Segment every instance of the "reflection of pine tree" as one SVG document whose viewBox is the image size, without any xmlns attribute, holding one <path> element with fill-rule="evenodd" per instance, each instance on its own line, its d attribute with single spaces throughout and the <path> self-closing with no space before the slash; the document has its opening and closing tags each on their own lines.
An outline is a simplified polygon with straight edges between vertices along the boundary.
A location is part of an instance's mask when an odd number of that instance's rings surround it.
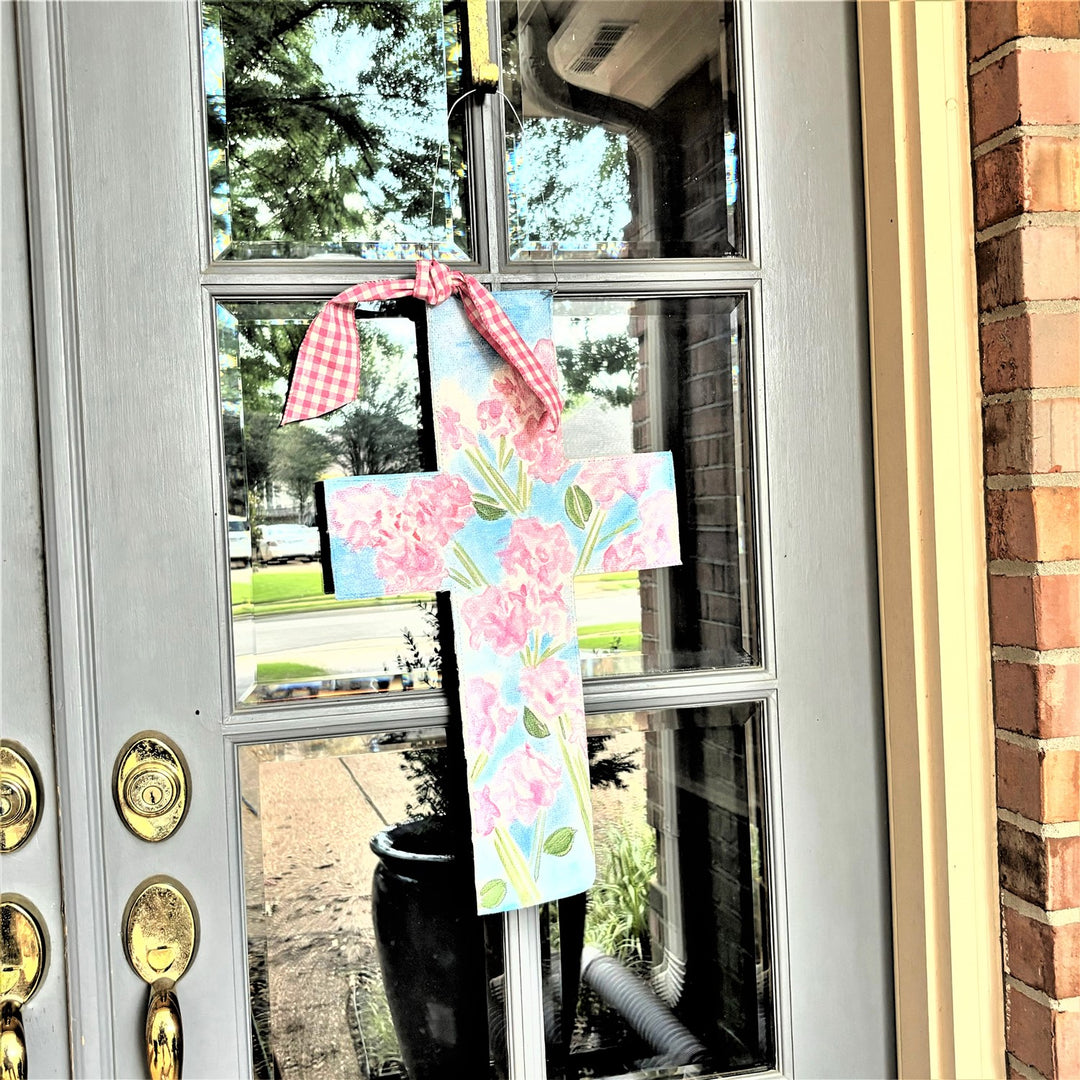
<svg viewBox="0 0 1080 1080">
<path fill-rule="evenodd" d="M 456 93 L 456 70 L 448 82 L 442 36 L 453 49 L 457 36 L 455 19 L 445 21 L 440 0 L 368 0 L 362 3 L 278 0 L 219 0 L 205 5 L 206 21 L 218 27 L 224 48 L 224 100 L 208 110 L 209 145 L 224 150 L 223 168 L 212 179 L 228 200 L 234 240 L 346 241 L 352 239 L 401 240 L 404 221 L 412 238 L 428 236 L 434 162 L 444 130 L 448 93 Z M 455 175 L 462 167 L 462 124 L 452 135 Z"/>
</svg>

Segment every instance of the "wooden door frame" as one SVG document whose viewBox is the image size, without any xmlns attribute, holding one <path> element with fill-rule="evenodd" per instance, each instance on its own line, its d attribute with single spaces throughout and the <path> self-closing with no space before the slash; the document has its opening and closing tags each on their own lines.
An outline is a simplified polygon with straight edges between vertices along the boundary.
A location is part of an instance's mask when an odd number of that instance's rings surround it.
<svg viewBox="0 0 1080 1080">
<path fill-rule="evenodd" d="M 898 3 L 859 0 L 859 14 L 882 644 L 891 845 L 898 1073 L 900 1077 L 1002 1077 L 1005 1066 L 985 537 L 983 507 L 979 364 L 964 8 L 962 2 Z"/>
</svg>

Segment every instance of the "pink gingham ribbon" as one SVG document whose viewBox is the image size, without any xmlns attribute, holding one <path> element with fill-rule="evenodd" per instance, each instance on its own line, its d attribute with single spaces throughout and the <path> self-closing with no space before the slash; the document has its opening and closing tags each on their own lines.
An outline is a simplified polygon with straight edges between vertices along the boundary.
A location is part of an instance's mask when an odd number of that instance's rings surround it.
<svg viewBox="0 0 1080 1080">
<path fill-rule="evenodd" d="M 552 430 L 557 426 L 562 406 L 561 398 L 553 378 L 526 344 L 499 304 L 476 278 L 447 268 L 437 261 L 417 260 L 415 281 L 385 279 L 354 285 L 329 301 L 310 325 L 299 350 L 282 419 L 282 424 L 324 415 L 355 400 L 358 392 L 360 369 L 360 345 L 354 307 L 361 302 L 395 299 L 414 296 L 433 306 L 443 302 L 455 293 L 460 296 L 468 321 L 502 358 L 516 368 L 543 404 Z"/>
</svg>

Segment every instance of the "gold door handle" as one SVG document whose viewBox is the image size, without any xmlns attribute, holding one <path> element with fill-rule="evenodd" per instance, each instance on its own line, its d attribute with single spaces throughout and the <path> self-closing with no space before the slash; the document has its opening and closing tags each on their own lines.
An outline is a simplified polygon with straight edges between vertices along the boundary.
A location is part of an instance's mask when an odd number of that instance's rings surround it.
<svg viewBox="0 0 1080 1080">
<path fill-rule="evenodd" d="M 31 998 L 40 983 L 45 959 L 44 936 L 36 919 L 25 907 L 13 901 L 5 900 L 0 903 L 0 1018 L 0 1079 L 5 1080 L 24 1080 L 27 1076 L 27 1052 L 21 1013 L 22 1006 Z"/>
<path fill-rule="evenodd" d="M 182 1027 L 178 1000 L 174 989 L 175 983 L 168 979 L 162 979 L 154 983 L 151 990 L 147 1013 L 145 1034 L 148 1066 L 152 1080 L 180 1080 L 182 1073 L 183 1051 Z"/>
<path fill-rule="evenodd" d="M 487 10 L 487 0 L 466 0 L 467 29 L 466 39 L 470 65 L 471 82 L 473 89 L 490 92 L 497 89 L 499 78 L 499 67 L 491 60 Z"/>
<path fill-rule="evenodd" d="M 26 1047 L 20 1007 L 12 1001 L 4 1000 L 0 1006 L 0 1076 L 5 1080 L 24 1080 L 28 1076 Z"/>
<path fill-rule="evenodd" d="M 130 898 L 124 920 L 124 942 L 129 961 L 135 971 L 150 987 L 145 1026 L 147 1064 L 151 1080 L 182 1080 L 183 1054 L 182 1023 L 175 985 L 186 970 L 195 951 L 197 940 L 197 930 L 193 902 L 180 885 L 167 879 L 155 879 L 143 884 Z"/>
</svg>

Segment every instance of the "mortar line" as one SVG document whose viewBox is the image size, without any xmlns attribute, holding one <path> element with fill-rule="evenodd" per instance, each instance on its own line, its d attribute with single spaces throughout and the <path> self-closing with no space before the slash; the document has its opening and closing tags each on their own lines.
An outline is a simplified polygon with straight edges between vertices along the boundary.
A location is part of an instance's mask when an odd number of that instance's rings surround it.
<svg viewBox="0 0 1080 1080">
<path fill-rule="evenodd" d="M 1040 752 L 1051 752 L 1067 750 L 1080 750 L 1080 735 L 1076 735 L 1049 737 L 1038 737 L 1024 734 L 1001 728 L 995 728 L 995 738 L 1015 746 Z"/>
<path fill-rule="evenodd" d="M 981 58 L 969 63 L 969 77 L 974 75 L 1014 52 L 1023 51 L 1054 52 L 1073 52 L 1080 51 L 1080 42 L 1074 40 L 1048 37 L 1017 37 L 998 46 Z"/>
<path fill-rule="evenodd" d="M 1053 299 L 1051 300 L 1027 300 L 995 308 L 979 314 L 979 322 L 981 326 L 1028 314 L 1044 313 L 1059 314 L 1072 313 L 1080 311 L 1080 299 Z"/>
<path fill-rule="evenodd" d="M 1080 396 L 1080 385 L 1066 385 L 1065 386 L 1022 388 L 1007 392 L 988 394 L 983 394 L 983 401 L 984 405 L 1000 404 L 1021 401 L 1045 400 L 1076 397 Z"/>
<path fill-rule="evenodd" d="M 988 564 L 989 573 L 993 576 L 1006 577 L 1042 577 L 1080 574 L 1080 558 L 1069 560 L 1043 561 L 1008 560 L 990 560 Z"/>
<path fill-rule="evenodd" d="M 1025 211 L 976 232 L 975 239 L 977 244 L 985 242 L 1025 228 L 1075 227 L 1080 224 L 1080 212 L 1072 211 Z"/>
<path fill-rule="evenodd" d="M 1059 839 L 1080 836 L 1080 821 L 1072 821 L 1056 823 L 1042 823 L 1002 807 L 998 807 L 997 812 L 998 820 L 1012 825 L 1030 834 L 1039 836 L 1043 839 Z"/>
<path fill-rule="evenodd" d="M 1026 900 L 1007 890 L 1001 889 L 1001 896 L 1002 905 L 1013 910 L 1026 917 L 1042 924 L 1050 926 L 1062 926 L 1080 923 L 1080 907 L 1059 909 L 1048 911 Z"/>
<path fill-rule="evenodd" d="M 977 145 L 972 151 L 972 158 L 976 159 L 1004 145 L 1025 137 L 1036 138 L 1042 136 L 1075 139 L 1080 132 L 1080 124 L 1050 125 L 1031 125 L 1017 124 Z"/>
</svg>

